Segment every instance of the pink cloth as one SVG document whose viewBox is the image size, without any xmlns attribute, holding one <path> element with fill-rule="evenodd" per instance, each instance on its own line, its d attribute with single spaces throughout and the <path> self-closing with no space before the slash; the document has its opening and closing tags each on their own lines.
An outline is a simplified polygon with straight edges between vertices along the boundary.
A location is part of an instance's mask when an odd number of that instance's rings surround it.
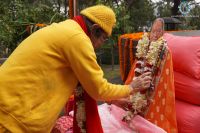
<svg viewBox="0 0 200 133">
<path fill-rule="evenodd" d="M 99 106 L 98 105 L 98 109 L 101 120 L 102 125 L 104 133 L 137 133 L 135 132 L 146 133 L 166 133 L 164 130 L 155 125 L 150 122 L 139 116 L 134 117 L 134 118 L 131 122 L 131 127 L 126 123 L 122 121 L 122 118 L 125 113 L 126 112 L 122 109 L 114 105 L 103 104 Z M 69 129 L 72 129 L 73 112 L 69 112 L 71 116 L 64 116 L 58 119 L 57 123 L 56 121 L 56 126 L 53 128 L 57 128 L 61 133 L 70 133 L 73 131 Z M 136 132 L 133 131 L 133 129 L 136 131 Z"/>
<path fill-rule="evenodd" d="M 99 106 L 99 112 L 102 124 L 104 131 L 104 133 L 134 133 L 133 128 L 137 131 L 135 132 L 146 133 L 166 133 L 165 131 L 157 126 L 146 120 L 142 117 L 138 115 L 136 117 L 135 116 L 131 122 L 131 127 L 126 123 L 122 121 L 122 117 L 124 116 L 125 112 L 124 110 L 114 105 L 102 104 L 104 105 Z"/>
<path fill-rule="evenodd" d="M 57 120 L 55 126 L 53 127 L 61 132 L 59 133 L 66 133 L 67 131 L 71 131 L 73 127 L 73 117 L 69 116 L 63 116 L 61 117 Z"/>
</svg>

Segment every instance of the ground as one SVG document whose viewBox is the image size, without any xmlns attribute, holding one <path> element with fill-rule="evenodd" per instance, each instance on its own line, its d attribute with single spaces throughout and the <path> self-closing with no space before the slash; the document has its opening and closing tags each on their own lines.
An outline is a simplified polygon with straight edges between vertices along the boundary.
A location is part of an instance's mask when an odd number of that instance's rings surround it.
<svg viewBox="0 0 200 133">
<path fill-rule="evenodd" d="M 121 81 L 120 70 L 120 66 L 118 65 L 114 65 L 112 68 L 112 65 L 101 65 L 101 67 L 104 72 L 104 76 L 109 82 L 117 84 L 123 84 L 122 79 Z"/>
</svg>

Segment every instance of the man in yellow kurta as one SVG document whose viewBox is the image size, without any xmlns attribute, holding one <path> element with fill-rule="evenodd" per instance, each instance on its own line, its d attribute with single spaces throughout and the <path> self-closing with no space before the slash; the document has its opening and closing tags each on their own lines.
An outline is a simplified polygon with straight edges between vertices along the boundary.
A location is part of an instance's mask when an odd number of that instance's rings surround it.
<svg viewBox="0 0 200 133">
<path fill-rule="evenodd" d="M 60 112 L 70 96 L 71 96 L 79 81 L 87 93 L 95 100 L 109 100 L 121 98 L 130 96 L 128 94 L 138 91 L 136 88 L 145 88 L 149 87 L 150 80 L 149 73 L 145 74 L 138 78 L 133 80 L 129 85 L 115 85 L 107 82 L 107 80 L 103 78 L 103 72 L 97 63 L 94 48 L 101 46 L 105 40 L 106 37 L 111 35 L 112 29 L 116 21 L 114 12 L 109 8 L 102 5 L 96 6 L 84 9 L 81 13 L 84 17 L 84 20 L 89 20 L 93 22 L 90 26 L 86 21 L 86 25 L 89 32 L 89 36 L 85 33 L 82 26 L 74 20 L 67 20 L 59 23 L 55 23 L 40 30 L 34 33 L 22 42 L 10 56 L 4 64 L 0 68 L 0 133 L 4 132 L 23 133 L 46 133 L 50 132 Z"/>
</svg>

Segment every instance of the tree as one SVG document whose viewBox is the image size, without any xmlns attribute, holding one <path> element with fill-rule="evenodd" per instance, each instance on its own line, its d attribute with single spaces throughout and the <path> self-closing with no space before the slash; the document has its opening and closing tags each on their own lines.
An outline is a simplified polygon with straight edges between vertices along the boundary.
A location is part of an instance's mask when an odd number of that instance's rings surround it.
<svg viewBox="0 0 200 133">
<path fill-rule="evenodd" d="M 190 24 L 193 28 L 191 29 L 198 30 L 196 29 L 200 30 L 200 23 L 199 19 L 200 15 L 200 5 L 196 4 L 194 8 L 191 10 L 190 15 L 192 16 L 189 21 L 189 26 Z"/>
<path fill-rule="evenodd" d="M 169 1 L 161 1 L 156 4 L 157 9 L 156 7 L 157 11 L 157 12 L 156 16 L 159 17 L 171 17 L 172 15 L 172 11 L 171 10 L 173 7 L 173 2 Z"/>
<path fill-rule="evenodd" d="M 174 4 L 174 6 L 172 8 L 172 15 L 178 15 L 181 14 L 177 11 L 179 11 L 179 8 L 178 8 L 180 4 L 181 1 L 179 0 L 173 0 Z"/>
<path fill-rule="evenodd" d="M 187 15 L 188 17 L 183 18 L 185 19 L 181 19 L 184 21 L 184 25 L 182 27 L 183 29 L 188 30 L 200 30 L 200 23 L 199 19 L 200 15 L 199 17 L 200 11 L 200 5 L 196 4 L 194 5 L 192 6 L 194 6 L 188 15 Z"/>
<path fill-rule="evenodd" d="M 1 51 L 5 51 L 9 52 L 7 56 L 13 51 L 22 40 L 28 36 L 26 29 L 28 25 L 33 25 L 37 23 L 42 23 L 49 24 L 53 22 L 58 22 L 68 18 L 68 0 L 5 0 L 7 1 L 0 0 L 0 53 L 0 57 L 3 56 L 1 53 L 5 53 L 4 54 L 4 57 L 6 52 L 1 52 Z M 112 38 L 110 42 L 117 42 L 118 36 L 125 33 L 129 33 L 141 31 L 140 27 L 146 26 L 150 26 L 151 22 L 157 17 L 166 17 L 166 16 L 170 17 L 176 14 L 180 13 L 178 9 L 179 3 L 180 5 L 180 0 L 164 0 L 159 2 L 155 4 L 150 0 L 77 0 L 78 4 L 78 12 L 83 9 L 89 6 L 98 4 L 102 4 L 107 5 L 113 8 L 116 15 L 117 21 L 116 25 L 114 29 Z M 180 19 L 186 23 L 185 27 L 195 29 L 199 29 L 199 23 L 197 18 L 182 18 Z M 196 3 L 195 8 L 191 9 L 190 15 L 198 15 L 199 11 L 199 7 Z M 154 14 L 155 10 L 157 12 L 156 17 Z M 195 1 L 191 0 L 189 1 Z"/>
<path fill-rule="evenodd" d="M 155 19 L 154 12 L 154 5 L 151 1 L 147 0 L 142 0 L 138 1 L 134 1 L 133 6 L 130 7 L 129 12 L 130 16 L 130 20 L 129 23 L 126 24 L 129 25 L 133 28 L 131 28 L 131 32 L 135 31 L 139 31 L 138 27 L 142 27 L 148 25 Z"/>
<path fill-rule="evenodd" d="M 0 32 L 0 57 L 5 56 L 9 56 L 9 55 L 17 46 L 22 40 L 28 36 L 27 32 L 26 31 L 27 26 L 32 25 L 39 23 L 42 23 L 49 24 L 53 22 L 57 22 L 65 19 L 66 17 L 61 11 L 61 1 L 39 0 L 8 0 L 4 1 L 0 1 Z M 60 4 L 59 8 L 56 7 L 56 1 L 59 5 Z"/>
</svg>

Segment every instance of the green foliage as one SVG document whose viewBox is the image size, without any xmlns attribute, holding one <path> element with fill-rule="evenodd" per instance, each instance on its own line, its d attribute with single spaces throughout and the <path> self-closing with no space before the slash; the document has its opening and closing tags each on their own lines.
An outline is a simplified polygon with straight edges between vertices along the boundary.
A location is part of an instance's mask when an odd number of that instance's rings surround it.
<svg viewBox="0 0 200 133">
<path fill-rule="evenodd" d="M 119 65 L 115 65 L 114 64 L 113 69 L 111 65 L 107 65 L 103 64 L 102 66 L 101 64 L 101 67 L 104 73 L 104 78 L 105 78 L 109 81 L 113 83 L 117 83 L 120 84 L 121 83 L 120 72 L 120 66 Z"/>
<path fill-rule="evenodd" d="M 199 22 L 200 14 L 199 16 L 200 12 L 200 5 L 191 2 L 190 4 L 191 8 L 190 12 L 188 14 L 184 15 L 179 15 L 182 17 L 178 18 L 182 23 L 183 24 L 179 25 L 179 29 L 182 30 L 200 30 L 200 20 Z"/>
<path fill-rule="evenodd" d="M 157 14 L 155 14 L 159 17 L 171 17 L 172 16 L 172 12 L 171 11 L 173 7 L 173 3 L 167 0 L 163 1 L 161 1 L 156 4 L 156 6 L 158 10 Z"/>
<path fill-rule="evenodd" d="M 178 10 L 177 14 L 173 14 L 172 11 L 173 7 L 174 9 L 174 4 L 175 0 L 162 0 L 164 1 L 159 1 L 156 5 L 157 10 L 158 10 L 156 15 L 159 17 L 168 17 L 175 16 L 176 18 L 176 15 L 178 20 L 179 19 L 182 23 L 183 24 L 179 25 L 179 28 L 177 29 L 184 30 L 199 30 L 200 28 L 200 23 L 199 19 L 200 15 L 199 16 L 200 12 L 200 6 L 193 1 L 195 0 L 188 0 L 187 3 L 188 1 L 190 5 L 192 9 L 191 9 L 190 13 L 184 16 L 184 14 L 182 17 L 182 15 L 179 10 Z M 177 15 L 178 13 L 180 15 Z"/>
<path fill-rule="evenodd" d="M 141 27 L 146 26 L 155 19 L 155 17 L 153 13 L 154 13 L 153 4 L 151 1 L 145 0 L 140 0 L 142 1 L 137 1 L 137 2 L 133 4 L 135 5 L 131 7 L 129 11 L 130 11 L 130 19 L 131 17 L 130 25 L 133 27 L 132 32 L 135 31 L 139 31 L 141 30 L 137 28 Z"/>
<path fill-rule="evenodd" d="M 65 19 L 64 15 L 58 9 L 53 6 L 57 4 L 50 1 L 44 0 L 36 0 L 38 1 L 32 0 L 9 0 L 3 1 L 1 0 L 0 3 L 0 57 L 4 57 L 9 55 L 17 46 L 22 40 L 28 36 L 28 34 L 26 31 L 27 26 L 32 25 L 39 23 L 49 24 L 53 22 L 58 22 Z"/>
<path fill-rule="evenodd" d="M 192 17 L 188 17 L 187 22 L 187 26 L 188 24 L 191 28 L 189 29 L 192 30 L 200 29 L 200 20 L 199 22 L 200 14 L 200 6 L 199 5 L 195 5 L 195 7 L 191 10 L 189 15 Z"/>
<path fill-rule="evenodd" d="M 50 24 L 54 22 L 58 22 L 63 20 L 68 17 L 68 0 L 0 0 L 0 57 L 4 56 L 8 56 L 17 46 L 21 41 L 29 35 L 26 31 L 27 26 L 32 25 L 39 23 Z M 101 4 L 107 5 L 114 9 L 116 15 L 117 21 L 112 36 L 107 45 L 102 48 L 110 48 L 114 46 L 117 42 L 119 35 L 127 33 L 131 33 L 141 31 L 143 26 L 147 26 L 150 27 L 153 20 L 157 17 L 172 17 L 172 8 L 173 10 L 175 1 L 177 7 L 177 0 L 164 0 L 157 3 L 153 3 L 152 0 L 77 0 L 78 6 L 77 4 L 78 11 L 82 10 L 82 9 L 92 5 Z M 200 29 L 200 23 L 197 18 L 189 17 L 191 18 L 180 18 L 184 23 L 181 28 L 184 29 Z M 194 6 L 196 7 L 192 9 L 189 15 L 199 16 L 200 12 L 200 7 L 197 5 Z M 155 10 L 157 13 L 155 14 Z M 195 1 L 191 0 L 189 1 Z"/>
</svg>

